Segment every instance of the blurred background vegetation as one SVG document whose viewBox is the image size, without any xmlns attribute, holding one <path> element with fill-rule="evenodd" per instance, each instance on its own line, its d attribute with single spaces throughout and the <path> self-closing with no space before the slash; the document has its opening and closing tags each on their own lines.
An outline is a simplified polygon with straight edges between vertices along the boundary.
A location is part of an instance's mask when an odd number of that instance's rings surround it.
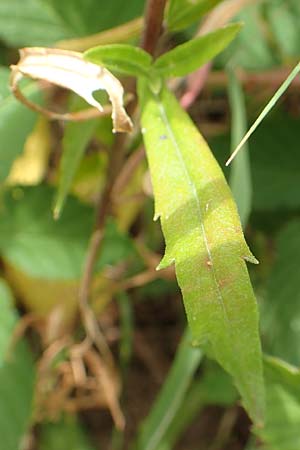
<svg viewBox="0 0 300 450">
<path fill-rule="evenodd" d="M 173 270 L 154 271 L 165 248 L 159 225 L 153 222 L 153 201 L 148 172 L 138 128 L 128 144 L 128 157 L 115 186 L 113 216 L 107 220 L 103 245 L 92 284 L 91 305 L 100 324 L 106 348 L 102 357 L 94 348 L 82 349 L 79 344 L 85 337 L 78 310 L 78 287 L 95 215 L 94 208 L 105 182 L 108 152 L 114 141 L 109 117 L 78 123 L 51 122 L 27 109 L 13 98 L 8 87 L 9 65 L 18 59 L 17 49 L 26 46 L 58 46 L 81 51 L 99 43 L 122 42 L 139 43 L 144 1 L 100 0 L 0 0 L 0 179 L 1 183 L 0 226 L 1 279 L 0 290 L 0 433 L 2 450 L 86 450 L 132 448 L 138 449 L 233 450 L 245 449 L 296 450 L 300 447 L 300 245 L 300 155 L 299 151 L 300 79 L 296 78 L 277 106 L 250 139 L 247 155 L 228 168 L 224 166 L 231 150 L 300 58 L 300 0 L 266 0 L 245 2 L 236 18 L 244 22 L 244 27 L 236 40 L 215 61 L 201 89 L 193 77 L 180 81 L 176 88 L 179 97 L 192 92 L 189 112 L 208 142 L 230 182 L 240 210 L 247 242 L 261 264 L 249 268 L 261 315 L 261 336 L 266 357 L 267 421 L 265 429 L 252 434 L 249 420 L 238 402 L 236 392 L 226 374 L 211 361 L 203 360 L 200 350 L 190 356 L 187 352 L 188 335 L 184 337 L 176 354 L 176 349 L 185 328 L 185 317 Z M 38 84 L 29 82 L 22 87 L 28 98 L 56 110 L 79 110 L 84 104 L 73 96 L 54 88 L 43 92 Z M 202 22 L 196 21 L 168 35 L 162 42 L 163 49 L 183 42 L 195 34 Z M 59 200 L 64 206 L 60 219 L 53 220 L 53 207 Z M 132 79 L 123 79 L 127 91 L 133 90 Z M 125 28 L 114 28 L 129 22 Z M 154 410 L 151 404 L 158 397 Z M 173 418 L 164 424 L 169 414 Z"/>
</svg>

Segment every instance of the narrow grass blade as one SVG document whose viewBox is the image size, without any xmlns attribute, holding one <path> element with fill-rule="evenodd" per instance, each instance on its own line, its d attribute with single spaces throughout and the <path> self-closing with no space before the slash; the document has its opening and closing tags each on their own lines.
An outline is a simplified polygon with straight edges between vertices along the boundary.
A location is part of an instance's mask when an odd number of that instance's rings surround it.
<svg viewBox="0 0 300 450">
<path fill-rule="evenodd" d="M 58 187 L 53 212 L 55 218 L 58 219 L 60 216 L 67 198 L 75 175 L 88 144 L 92 137 L 97 125 L 97 120 L 90 120 L 82 123 L 68 123 L 65 128 L 65 132 L 62 145 L 63 145 L 63 150 L 62 157 L 60 162 Z"/>
<path fill-rule="evenodd" d="M 232 165 L 229 182 L 233 196 L 237 204 L 238 210 L 243 228 L 246 226 L 251 209 L 252 189 L 249 155 L 248 150 L 248 144 L 244 143 L 244 151 L 237 156 Z M 228 89 L 231 114 L 231 146 L 233 150 L 246 132 L 247 123 L 245 103 L 242 89 L 238 79 L 233 68 L 228 68 L 229 82 L 229 91 Z"/>
<path fill-rule="evenodd" d="M 194 373 L 198 367 L 202 357 L 202 351 L 198 348 L 192 347 L 191 342 L 191 335 L 186 331 L 177 350 L 176 356 L 168 376 L 161 390 L 155 403 L 141 428 L 136 445 L 134 448 L 138 450 L 157 450 L 161 444 L 166 434 L 173 419 L 182 406 L 187 390 L 191 382 Z"/>
<path fill-rule="evenodd" d="M 299 62 L 288 77 L 282 84 L 268 103 L 245 135 L 226 163 L 227 167 L 235 157 L 239 151 L 244 145 L 249 138 L 260 124 L 270 111 L 275 105 L 280 98 L 287 89 L 296 76 L 299 74 L 300 70 L 300 62 Z"/>
</svg>

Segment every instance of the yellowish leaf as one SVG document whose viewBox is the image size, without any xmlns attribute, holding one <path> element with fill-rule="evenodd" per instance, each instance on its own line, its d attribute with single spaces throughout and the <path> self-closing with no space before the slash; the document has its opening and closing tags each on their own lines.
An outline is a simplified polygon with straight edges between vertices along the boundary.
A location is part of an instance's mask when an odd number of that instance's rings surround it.
<svg viewBox="0 0 300 450">
<path fill-rule="evenodd" d="M 23 154 L 15 160 L 12 167 L 6 182 L 9 185 L 37 185 L 43 180 L 47 167 L 50 150 L 50 136 L 49 123 L 43 118 L 41 118 L 36 125 L 36 126 L 32 133 L 27 138 L 24 149 Z"/>
</svg>

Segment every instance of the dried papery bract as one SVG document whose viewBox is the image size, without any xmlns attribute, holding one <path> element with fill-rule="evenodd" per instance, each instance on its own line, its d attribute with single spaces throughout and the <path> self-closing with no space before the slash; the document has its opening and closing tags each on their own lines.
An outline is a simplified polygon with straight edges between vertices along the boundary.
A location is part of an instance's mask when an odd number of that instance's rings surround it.
<svg viewBox="0 0 300 450">
<path fill-rule="evenodd" d="M 123 95 L 124 91 L 122 86 L 118 79 L 111 74 L 108 70 L 98 65 L 84 60 L 81 53 L 58 49 L 32 47 L 20 49 L 20 60 L 17 65 L 10 66 L 12 70 L 10 84 L 12 91 L 17 98 L 31 108 L 56 118 L 61 118 L 65 120 L 72 120 L 72 114 L 64 114 L 50 113 L 37 105 L 35 105 L 25 98 L 19 89 L 18 84 L 21 78 L 28 77 L 39 80 L 44 80 L 54 84 L 71 90 L 83 98 L 92 106 L 102 112 L 103 108 L 99 102 L 93 97 L 93 92 L 100 90 L 106 90 L 112 105 L 113 132 L 130 132 L 132 129 L 132 123 L 125 110 L 123 104 Z"/>
</svg>

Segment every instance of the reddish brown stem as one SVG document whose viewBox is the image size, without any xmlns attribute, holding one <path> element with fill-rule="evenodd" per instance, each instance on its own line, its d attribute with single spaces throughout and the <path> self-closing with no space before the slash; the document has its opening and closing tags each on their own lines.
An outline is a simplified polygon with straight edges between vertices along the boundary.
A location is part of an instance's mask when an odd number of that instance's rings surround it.
<svg viewBox="0 0 300 450">
<path fill-rule="evenodd" d="M 154 55 L 157 44 L 159 38 L 161 33 L 164 14 L 165 5 L 167 0 L 148 0 L 146 5 L 145 20 L 145 28 L 142 41 L 141 47 L 145 50 L 152 55 Z"/>
</svg>

